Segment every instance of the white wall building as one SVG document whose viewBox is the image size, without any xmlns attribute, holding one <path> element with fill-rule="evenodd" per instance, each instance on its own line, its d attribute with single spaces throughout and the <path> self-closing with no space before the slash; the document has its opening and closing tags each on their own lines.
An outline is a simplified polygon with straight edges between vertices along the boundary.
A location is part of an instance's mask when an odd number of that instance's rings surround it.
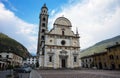
<svg viewBox="0 0 120 78">
<path fill-rule="evenodd" d="M 25 58 L 27 59 L 23 61 L 23 66 L 27 66 L 36 67 L 36 63 L 37 61 L 36 56 L 32 56 L 32 57 Z"/>
<path fill-rule="evenodd" d="M 36 64 L 37 61 L 35 56 L 33 57 L 31 57 L 27 58 L 26 63 L 29 64 Z"/>
<path fill-rule="evenodd" d="M 79 38 L 80 38 L 77 29 L 76 31 L 76 35 L 71 29 L 72 25 L 70 21 L 67 18 L 63 17 L 58 17 L 55 21 L 53 25 L 53 27 L 49 32 L 48 29 L 48 9 L 45 4 L 44 5 L 41 9 L 40 18 L 39 16 L 40 20 L 39 26 L 38 43 L 37 54 L 39 62 L 40 67 L 47 67 L 56 68 L 54 69 L 59 68 L 71 68 L 80 67 L 80 49 Z"/>
<path fill-rule="evenodd" d="M 93 66 L 93 59 L 92 55 L 88 55 L 90 56 L 85 56 L 81 58 L 81 66 L 84 68 L 92 68 Z"/>
<path fill-rule="evenodd" d="M 22 57 L 16 54 L 9 52 L 4 52 L 0 53 L 0 58 L 2 61 L 6 61 L 8 65 L 9 64 L 14 66 L 18 65 L 22 65 L 23 59 Z"/>
</svg>

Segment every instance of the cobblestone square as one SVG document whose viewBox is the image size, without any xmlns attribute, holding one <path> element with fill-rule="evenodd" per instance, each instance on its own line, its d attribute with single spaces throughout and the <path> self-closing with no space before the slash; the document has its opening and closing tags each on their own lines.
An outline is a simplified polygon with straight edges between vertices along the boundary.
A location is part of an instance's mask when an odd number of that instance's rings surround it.
<svg viewBox="0 0 120 78">
<path fill-rule="evenodd" d="M 106 70 L 33 70 L 30 74 L 30 78 L 120 78 L 120 71 L 116 71 Z"/>
</svg>

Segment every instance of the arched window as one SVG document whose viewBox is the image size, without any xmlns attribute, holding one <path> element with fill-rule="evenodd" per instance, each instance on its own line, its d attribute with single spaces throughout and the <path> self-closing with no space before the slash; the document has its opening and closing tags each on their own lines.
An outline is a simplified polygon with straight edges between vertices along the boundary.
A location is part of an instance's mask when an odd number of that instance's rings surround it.
<svg viewBox="0 0 120 78">
<path fill-rule="evenodd" d="M 62 35 L 64 35 L 64 31 L 62 31 Z"/>
<path fill-rule="evenodd" d="M 74 62 L 77 62 L 77 56 L 74 56 Z"/>
<path fill-rule="evenodd" d="M 65 33 L 65 29 L 64 28 L 60 29 L 62 30 L 62 35 L 66 34 Z"/>
<path fill-rule="evenodd" d="M 46 32 L 44 31 L 46 30 L 42 29 L 42 33 Z"/>
<path fill-rule="evenodd" d="M 44 38 L 46 37 L 42 36 L 42 40 L 46 39 Z"/>
<path fill-rule="evenodd" d="M 9 55 L 7 55 L 6 58 L 9 58 Z"/>
<path fill-rule="evenodd" d="M 109 56 L 110 59 L 114 59 L 114 56 L 112 55 Z"/>
<path fill-rule="evenodd" d="M 43 21 L 45 21 L 46 20 L 44 16 Z"/>
<path fill-rule="evenodd" d="M 52 56 L 49 56 L 49 62 L 52 62 Z"/>
<path fill-rule="evenodd" d="M 45 9 L 44 12 L 45 14 Z"/>
<path fill-rule="evenodd" d="M 45 23 L 42 23 L 42 27 L 45 27 Z"/>
</svg>

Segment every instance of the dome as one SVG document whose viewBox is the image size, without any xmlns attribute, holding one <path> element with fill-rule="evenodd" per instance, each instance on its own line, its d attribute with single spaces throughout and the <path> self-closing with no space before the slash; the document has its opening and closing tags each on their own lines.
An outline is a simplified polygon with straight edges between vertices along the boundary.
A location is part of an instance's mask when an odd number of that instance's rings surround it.
<svg viewBox="0 0 120 78">
<path fill-rule="evenodd" d="M 60 17 L 56 19 L 54 23 L 54 25 L 60 25 L 67 26 L 71 27 L 72 26 L 71 23 L 67 18 L 63 17 Z"/>
</svg>

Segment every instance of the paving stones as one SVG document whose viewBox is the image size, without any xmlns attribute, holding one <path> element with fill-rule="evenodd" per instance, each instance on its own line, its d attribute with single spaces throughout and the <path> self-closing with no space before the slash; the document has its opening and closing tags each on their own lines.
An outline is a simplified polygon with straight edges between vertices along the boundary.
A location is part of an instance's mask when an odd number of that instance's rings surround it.
<svg viewBox="0 0 120 78">
<path fill-rule="evenodd" d="M 40 77 L 41 76 L 43 78 L 120 78 L 120 71 L 115 71 L 101 70 L 34 70 L 32 77 L 34 74 L 39 74 Z M 39 75 L 35 75 L 33 78 L 37 78 L 39 77 L 34 77 Z"/>
</svg>

